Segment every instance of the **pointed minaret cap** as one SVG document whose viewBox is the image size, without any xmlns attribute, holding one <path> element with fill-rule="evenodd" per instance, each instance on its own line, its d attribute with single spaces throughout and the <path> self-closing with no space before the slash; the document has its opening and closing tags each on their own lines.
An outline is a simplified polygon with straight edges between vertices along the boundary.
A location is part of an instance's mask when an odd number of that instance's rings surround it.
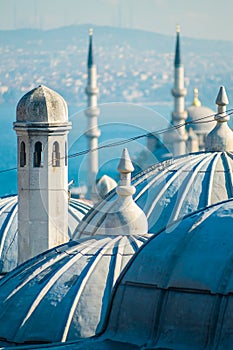
<svg viewBox="0 0 233 350">
<path fill-rule="evenodd" d="M 120 161 L 118 168 L 120 175 L 120 179 L 119 184 L 116 190 L 118 195 L 116 199 L 113 203 L 111 207 L 107 212 L 104 224 L 104 234 L 109 235 L 137 235 L 146 234 L 148 231 L 148 222 L 145 214 L 139 206 L 133 200 L 132 196 L 135 192 L 135 187 L 131 185 L 131 173 L 134 169 L 128 153 L 127 149 L 124 149 Z"/>
<path fill-rule="evenodd" d="M 229 104 L 228 98 L 225 90 L 224 86 L 221 86 L 218 94 L 216 99 L 216 103 L 218 107 L 217 115 L 216 113 L 215 118 L 217 123 L 213 130 L 207 135 L 206 142 L 206 151 L 233 151 L 233 132 L 229 127 L 227 121 L 229 120 L 229 116 L 226 112 L 226 105 Z"/>
<path fill-rule="evenodd" d="M 88 65 L 87 63 L 88 68 L 91 68 L 92 67 L 94 63 L 93 52 L 92 42 L 93 32 L 93 28 L 89 28 L 89 43 L 88 58 Z"/>
<path fill-rule="evenodd" d="M 179 67 L 181 65 L 181 61 L 180 46 L 180 25 L 177 25 L 176 28 L 176 41 L 175 56 L 174 63 L 175 67 Z"/>
</svg>

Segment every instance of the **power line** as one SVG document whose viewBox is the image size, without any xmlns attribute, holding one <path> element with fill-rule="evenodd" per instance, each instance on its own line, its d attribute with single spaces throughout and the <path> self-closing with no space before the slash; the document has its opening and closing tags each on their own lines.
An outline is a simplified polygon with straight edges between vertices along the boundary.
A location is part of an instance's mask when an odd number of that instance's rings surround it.
<svg viewBox="0 0 233 350">
<path fill-rule="evenodd" d="M 194 121 L 190 121 L 171 126 L 171 127 L 158 130 L 159 131 L 150 132 L 133 137 L 130 138 L 117 141 L 100 146 L 93 149 L 87 149 L 67 156 L 69 159 L 77 157 L 93 152 L 103 149 L 108 148 L 119 146 L 139 139 L 142 138 L 150 136 L 152 133 L 154 136 L 158 136 L 167 132 L 178 129 L 185 126 L 194 124 L 198 124 L 214 122 L 215 121 L 214 119 L 210 120 L 204 120 L 206 119 L 219 116 L 218 117 L 219 119 L 224 118 L 225 118 L 225 115 L 220 115 L 223 113 L 215 113 L 210 115 L 202 117 L 199 118 Z M 0 174 L 12 171 L 17 170 L 17 166 L 13 168 L 5 169 L 4 170 L 0 170 Z M 233 108 L 228 110 L 225 112 L 229 116 L 233 114 Z M 62 157 L 59 159 L 63 159 L 66 157 Z M 51 163 L 48 164 L 52 164 L 52 161 Z"/>
</svg>

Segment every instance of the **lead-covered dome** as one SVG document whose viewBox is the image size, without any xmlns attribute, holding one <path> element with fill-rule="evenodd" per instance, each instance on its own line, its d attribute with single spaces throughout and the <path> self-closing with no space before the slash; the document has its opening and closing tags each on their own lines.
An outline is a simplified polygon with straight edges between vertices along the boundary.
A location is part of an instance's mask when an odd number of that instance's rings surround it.
<svg viewBox="0 0 233 350">
<path fill-rule="evenodd" d="M 199 152 L 199 153 L 182 156 L 157 164 L 138 174 L 131 180 L 136 189 L 134 196 L 135 201 L 146 214 L 148 221 L 150 233 L 156 233 L 166 226 L 167 224 L 192 212 L 223 200 L 233 197 L 233 153 L 229 152 Z M 104 221 L 108 208 L 110 208 L 117 195 L 114 190 L 105 199 L 93 207 L 85 217 L 77 229 L 76 238 L 85 235 L 94 235 Z"/>
<path fill-rule="evenodd" d="M 10 271 L 17 266 L 18 254 L 18 196 L 9 196 L 0 199 L 0 274 Z M 92 207 L 90 203 L 80 200 L 71 198 L 69 202 L 68 211 L 68 234 L 71 239 L 75 230 L 82 219 Z"/>
<path fill-rule="evenodd" d="M 67 105 L 63 97 L 56 92 L 43 85 L 39 85 L 39 86 L 30 91 L 23 96 L 18 103 L 16 111 L 16 122 L 39 123 L 64 123 L 64 122 L 68 123 L 68 114 Z"/>
<path fill-rule="evenodd" d="M 113 287 L 121 271 L 139 248 L 151 235 L 133 236 L 99 236 L 83 239 L 77 242 L 72 241 L 42 254 L 26 262 L 5 276 L 0 282 L 0 344 L 6 346 L 27 343 L 46 343 L 71 340 L 94 335 L 103 325 Z"/>
<path fill-rule="evenodd" d="M 209 133 L 214 127 L 216 123 L 214 119 L 215 112 L 211 109 L 209 107 L 203 106 L 202 105 L 198 97 L 198 89 L 194 87 L 194 98 L 193 102 L 191 106 L 187 108 L 188 115 L 187 122 L 192 122 L 191 126 L 197 135 L 205 135 Z M 201 121 L 201 120 L 206 122 L 198 122 L 196 121 Z M 205 117 L 204 121 L 202 118 Z M 208 117 L 210 118 L 205 118 Z"/>
<path fill-rule="evenodd" d="M 197 212 L 175 223 L 158 235 L 152 237 L 129 263 L 118 285 L 113 301 L 107 328 L 102 338 L 130 344 L 136 344 L 140 348 L 161 349 L 231 349 L 233 340 L 232 314 L 233 302 L 233 235 L 232 231 L 233 221 L 233 199 L 212 206 L 202 211 Z M 104 345 L 95 346 L 93 343 L 92 348 L 104 349 Z M 108 350 L 117 348 L 116 343 L 114 347 L 109 346 Z M 90 349 L 84 346 L 78 349 Z"/>
</svg>

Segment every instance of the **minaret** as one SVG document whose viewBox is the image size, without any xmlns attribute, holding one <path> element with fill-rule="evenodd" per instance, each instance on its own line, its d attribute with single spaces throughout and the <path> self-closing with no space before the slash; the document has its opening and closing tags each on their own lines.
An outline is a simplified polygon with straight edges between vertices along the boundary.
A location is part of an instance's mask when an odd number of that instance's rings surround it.
<svg viewBox="0 0 233 350">
<path fill-rule="evenodd" d="M 93 31 L 91 28 L 89 31 L 89 42 L 88 61 L 87 65 L 88 71 L 88 77 L 87 86 L 85 91 L 87 96 L 87 108 L 85 112 L 88 120 L 88 125 L 86 135 L 88 142 L 88 147 L 91 151 L 89 153 L 87 157 L 87 174 L 88 190 L 87 195 L 88 199 L 93 199 L 91 200 L 96 201 L 96 186 L 95 188 L 96 180 L 96 176 L 98 172 L 98 151 L 92 151 L 98 147 L 98 139 L 100 135 L 100 131 L 98 127 L 98 123 L 99 109 L 97 106 L 97 97 L 98 93 L 96 65 L 94 64 L 93 53 L 92 41 L 93 35 Z"/>
<path fill-rule="evenodd" d="M 229 104 L 227 95 L 224 86 L 221 86 L 218 94 L 216 99 L 216 103 L 218 107 L 217 115 L 216 113 L 215 118 L 217 123 L 213 130 L 207 135 L 206 140 L 206 151 L 233 151 L 233 133 L 228 124 L 229 116 L 226 112 L 226 106 Z"/>
<path fill-rule="evenodd" d="M 185 109 L 185 102 L 186 90 L 184 87 L 184 68 L 181 60 L 180 45 L 180 26 L 177 26 L 176 31 L 176 44 L 174 64 L 174 86 L 172 90 L 172 95 L 174 98 L 174 110 L 172 113 L 172 123 L 175 127 L 175 125 L 185 123 L 187 116 L 187 112 Z M 172 144 L 171 146 L 173 155 L 181 155 L 186 153 L 186 148 L 187 134 L 184 126 L 174 131 L 174 138 L 172 138 Z"/>
<path fill-rule="evenodd" d="M 18 237 L 18 262 L 21 263 L 38 254 L 43 252 L 48 249 L 68 241 L 68 203 L 67 158 L 67 134 L 71 127 L 71 123 L 68 122 L 68 115 L 66 102 L 60 95 L 44 86 L 39 86 L 22 97 L 17 106 L 16 122 L 14 124 L 14 129 L 17 133 L 18 151 Z"/>
</svg>

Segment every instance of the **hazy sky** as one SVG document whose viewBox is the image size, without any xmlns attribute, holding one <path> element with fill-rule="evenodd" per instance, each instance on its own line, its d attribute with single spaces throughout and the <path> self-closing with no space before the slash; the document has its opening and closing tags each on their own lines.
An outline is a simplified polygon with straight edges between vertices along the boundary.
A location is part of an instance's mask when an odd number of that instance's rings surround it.
<svg viewBox="0 0 233 350">
<path fill-rule="evenodd" d="M 233 10 L 233 0 L 168 0 L 0 0 L 0 29 L 31 28 L 39 28 L 46 29 L 68 25 L 75 24 L 89 23 L 93 25 L 109 25 L 142 29 L 167 34 L 173 34 L 177 22 L 181 25 L 183 35 L 191 37 L 201 38 L 233 40 L 233 22 L 232 18 Z"/>
</svg>

